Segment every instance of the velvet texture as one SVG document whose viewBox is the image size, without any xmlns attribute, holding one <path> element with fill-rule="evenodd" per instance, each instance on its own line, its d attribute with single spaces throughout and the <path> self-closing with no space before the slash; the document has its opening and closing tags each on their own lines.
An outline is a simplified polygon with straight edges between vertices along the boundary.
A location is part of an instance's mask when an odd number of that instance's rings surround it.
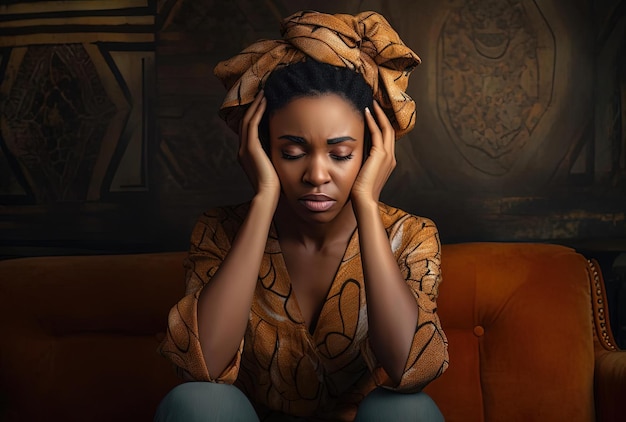
<svg viewBox="0 0 626 422">
<path fill-rule="evenodd" d="M 440 317 L 449 340 L 450 360 L 449 374 L 430 384 L 426 390 L 440 406 L 447 420 L 482 421 L 591 421 L 594 416 L 593 386 L 594 362 L 590 285 L 586 272 L 586 259 L 569 249 L 552 245 L 480 244 L 448 246 L 442 254 L 442 281 L 439 303 Z"/>
<path fill-rule="evenodd" d="M 179 382 L 172 369 L 156 351 L 159 340 L 157 333 L 162 332 L 172 301 L 184 294 L 184 273 L 182 267 L 182 253 L 114 256 L 25 258 L 0 262 L 0 421 L 149 421 L 164 394 Z"/>
<path fill-rule="evenodd" d="M 608 325 L 600 318 L 597 300 L 606 300 L 583 256 L 568 248 L 554 245 L 481 243 L 442 246 L 442 280 L 438 302 L 440 319 L 449 341 L 450 367 L 440 378 L 429 384 L 425 391 L 434 399 L 448 421 L 594 421 L 594 399 L 597 413 L 603 421 L 623 421 L 626 411 L 626 352 L 614 350 Z M 32 420 L 97 421 L 151 420 L 158 403 L 178 381 L 170 364 L 156 353 L 170 307 L 185 294 L 182 262 L 187 252 L 114 256 L 31 258 L 0 261 L 0 421 Z M 593 335 L 600 330 L 604 323 L 609 334 Z"/>
</svg>

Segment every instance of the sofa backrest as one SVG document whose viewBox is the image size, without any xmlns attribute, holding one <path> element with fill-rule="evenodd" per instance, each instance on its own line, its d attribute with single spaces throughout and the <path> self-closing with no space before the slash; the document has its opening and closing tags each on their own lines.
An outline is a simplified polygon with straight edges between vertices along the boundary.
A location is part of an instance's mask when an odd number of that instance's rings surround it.
<svg viewBox="0 0 626 422">
<path fill-rule="evenodd" d="M 475 243 L 443 246 L 442 255 L 442 281 L 438 303 L 439 314 L 449 341 L 450 365 L 447 373 L 426 388 L 439 405 L 447 421 L 590 421 L 594 419 L 593 399 L 594 348 L 590 286 L 586 259 L 572 249 L 556 245 L 501 243 Z"/>
<path fill-rule="evenodd" d="M 26 258 L 0 261 L 0 333 L 2 340 L 0 351 L 0 421 L 150 421 L 162 396 L 179 382 L 170 364 L 156 352 L 160 334 L 165 330 L 169 308 L 184 294 L 183 252 L 160 254 Z"/>
<path fill-rule="evenodd" d="M 165 329 L 168 311 L 184 293 L 183 261 L 186 252 L 160 254 L 29 258 L 0 261 L 0 420 L 129 421 L 150 420 L 159 401 L 178 381 L 169 363 L 155 352 L 159 339 Z M 589 284 L 584 257 L 571 249 L 553 245 L 529 244 L 475 243 L 471 244 L 444 245 L 442 253 L 443 280 L 438 303 L 441 320 L 449 341 L 450 367 L 446 373 L 427 387 L 427 391 L 439 405 L 447 421 L 487 421 L 546 420 L 593 421 L 593 340 Z"/>
</svg>

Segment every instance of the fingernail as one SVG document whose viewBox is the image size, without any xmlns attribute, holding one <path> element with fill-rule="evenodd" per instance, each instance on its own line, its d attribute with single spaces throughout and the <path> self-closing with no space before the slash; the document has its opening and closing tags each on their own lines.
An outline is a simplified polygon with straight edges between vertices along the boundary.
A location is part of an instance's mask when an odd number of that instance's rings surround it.
<svg viewBox="0 0 626 422">
<path fill-rule="evenodd" d="M 366 106 L 365 108 L 365 112 L 369 114 L 371 114 L 371 112 L 369 108 L 369 107 Z"/>
</svg>

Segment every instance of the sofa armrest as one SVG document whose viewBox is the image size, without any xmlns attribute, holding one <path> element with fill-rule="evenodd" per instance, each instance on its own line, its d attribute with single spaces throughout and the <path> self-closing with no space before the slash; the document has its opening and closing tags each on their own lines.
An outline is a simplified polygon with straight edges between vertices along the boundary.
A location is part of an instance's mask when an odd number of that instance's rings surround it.
<svg viewBox="0 0 626 422">
<path fill-rule="evenodd" d="M 603 422 L 623 421 L 623 418 L 626 413 L 626 351 L 610 351 L 597 347 L 596 351 L 595 366 L 595 399 L 597 420 Z"/>
</svg>

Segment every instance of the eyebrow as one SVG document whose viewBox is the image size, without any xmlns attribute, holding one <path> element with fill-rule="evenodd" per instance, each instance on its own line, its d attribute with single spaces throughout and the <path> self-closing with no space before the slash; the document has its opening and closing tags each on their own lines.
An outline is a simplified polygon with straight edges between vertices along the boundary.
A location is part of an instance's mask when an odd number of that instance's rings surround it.
<svg viewBox="0 0 626 422">
<path fill-rule="evenodd" d="M 340 137 L 329 139 L 327 140 L 327 144 L 331 145 L 340 143 L 346 141 L 356 141 L 355 139 L 349 136 L 342 136 L 344 137 Z"/>
<path fill-rule="evenodd" d="M 303 138 L 298 136 L 290 135 L 283 135 L 278 138 L 283 139 L 299 144 L 307 144 L 307 141 Z M 347 141 L 356 141 L 355 139 L 349 136 L 341 136 L 343 137 L 332 138 L 327 140 L 327 144 L 332 145 L 340 143 Z"/>
</svg>

